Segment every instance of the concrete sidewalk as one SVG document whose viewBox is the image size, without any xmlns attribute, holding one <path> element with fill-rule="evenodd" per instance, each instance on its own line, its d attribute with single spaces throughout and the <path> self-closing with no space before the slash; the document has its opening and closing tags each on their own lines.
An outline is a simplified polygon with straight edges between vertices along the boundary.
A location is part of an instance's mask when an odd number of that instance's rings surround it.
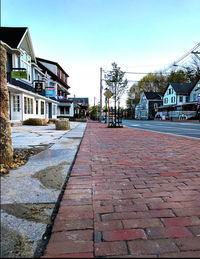
<svg viewBox="0 0 200 259">
<path fill-rule="evenodd" d="M 43 257 L 83 258 L 102 257 L 152 257 L 200 257 L 200 171 L 199 166 L 200 144 L 198 140 L 127 128 L 107 128 L 105 124 L 94 122 L 89 122 L 63 196 L 58 213 L 55 220 L 51 236 L 45 251 Z"/>
<path fill-rule="evenodd" d="M 60 197 L 80 144 L 87 124 L 85 123 L 70 122 L 70 130 L 61 131 L 55 129 L 55 124 L 51 124 L 47 126 L 27 126 L 13 127 L 12 132 L 13 148 L 38 148 L 43 151 L 29 158 L 28 162 L 24 165 L 14 169 L 10 170 L 10 173 L 1 177 L 1 258 L 8 258 L 16 257 L 20 258 L 33 257 L 39 257 L 44 248 L 46 236 L 50 230 L 52 220 L 55 216 Z"/>
</svg>

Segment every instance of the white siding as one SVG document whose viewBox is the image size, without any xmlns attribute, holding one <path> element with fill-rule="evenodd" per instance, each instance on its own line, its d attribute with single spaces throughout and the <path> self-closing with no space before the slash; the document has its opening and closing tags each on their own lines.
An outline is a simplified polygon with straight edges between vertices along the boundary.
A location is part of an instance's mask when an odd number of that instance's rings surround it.
<svg viewBox="0 0 200 259">
<path fill-rule="evenodd" d="M 170 84 L 166 91 L 163 98 L 163 105 L 175 105 L 177 102 L 176 93 L 171 85 Z M 167 102 L 165 101 L 167 98 Z"/>
</svg>

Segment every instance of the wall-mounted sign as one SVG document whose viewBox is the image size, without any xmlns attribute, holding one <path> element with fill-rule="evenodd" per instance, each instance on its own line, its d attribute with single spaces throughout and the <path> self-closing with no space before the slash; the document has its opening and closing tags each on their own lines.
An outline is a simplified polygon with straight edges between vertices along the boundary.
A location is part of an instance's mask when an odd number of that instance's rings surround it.
<svg viewBox="0 0 200 259">
<path fill-rule="evenodd" d="M 15 79 L 19 78 L 26 79 L 27 79 L 27 72 L 25 71 L 12 71 L 11 73 L 11 77 Z"/>
<path fill-rule="evenodd" d="M 55 97 L 55 89 L 53 88 L 45 88 L 45 96 L 48 97 Z"/>
<path fill-rule="evenodd" d="M 41 82 L 35 82 L 35 91 L 37 92 L 41 92 L 43 88 L 43 83 Z"/>
</svg>

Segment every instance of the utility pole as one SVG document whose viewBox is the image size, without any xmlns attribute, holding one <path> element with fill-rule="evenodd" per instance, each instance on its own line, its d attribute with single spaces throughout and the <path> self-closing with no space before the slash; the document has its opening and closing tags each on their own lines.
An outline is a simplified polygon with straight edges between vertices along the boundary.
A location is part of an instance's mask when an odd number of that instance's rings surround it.
<svg viewBox="0 0 200 259">
<path fill-rule="evenodd" d="M 102 115 L 102 68 L 100 68 L 100 116 L 99 120 L 101 123 Z"/>
<path fill-rule="evenodd" d="M 95 105 L 95 96 L 94 98 L 94 107 Z"/>
</svg>

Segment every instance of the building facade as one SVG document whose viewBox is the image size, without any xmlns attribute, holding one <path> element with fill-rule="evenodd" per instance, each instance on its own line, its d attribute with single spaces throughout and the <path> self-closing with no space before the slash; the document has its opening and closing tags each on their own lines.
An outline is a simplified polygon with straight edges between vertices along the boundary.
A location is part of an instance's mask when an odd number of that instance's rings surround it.
<svg viewBox="0 0 200 259">
<path fill-rule="evenodd" d="M 163 102 L 162 106 L 158 107 L 156 110 L 156 118 L 160 118 L 164 120 L 167 119 L 171 120 L 175 119 L 179 120 L 184 119 L 195 119 L 197 116 L 198 96 L 200 96 L 200 81 L 199 79 L 194 83 L 169 83 L 165 91 L 164 92 Z"/>
<path fill-rule="evenodd" d="M 135 110 L 135 119 L 141 119 L 143 120 L 154 119 L 155 115 L 155 108 L 156 108 L 162 104 L 162 93 L 158 92 L 143 92 L 140 97 L 140 102 L 136 105 Z"/>
<path fill-rule="evenodd" d="M 46 97 L 45 90 L 47 86 L 48 88 L 47 75 L 42 72 L 37 63 L 35 56 L 29 31 L 27 27 L 0 27 L 0 39 L 1 43 L 7 51 L 7 85 L 9 93 L 9 113 L 10 121 L 23 121 L 30 118 L 57 118 L 57 106 L 59 102 L 54 98 Z M 39 85 L 40 87 L 40 91 L 35 87 Z"/>
<path fill-rule="evenodd" d="M 58 102 L 57 111 L 57 117 L 62 118 L 70 118 L 74 117 L 76 107 L 79 110 L 79 106 L 75 105 L 77 104 L 69 100 L 68 99 L 68 95 L 70 94 L 68 91 L 70 87 L 68 84 L 68 78 L 69 76 L 61 66 L 56 62 L 44 59 L 38 57 L 36 58 L 38 66 L 42 69 L 41 70 L 47 75 L 48 86 L 49 84 L 49 89 L 53 89 L 55 93 L 55 98 Z"/>
</svg>

